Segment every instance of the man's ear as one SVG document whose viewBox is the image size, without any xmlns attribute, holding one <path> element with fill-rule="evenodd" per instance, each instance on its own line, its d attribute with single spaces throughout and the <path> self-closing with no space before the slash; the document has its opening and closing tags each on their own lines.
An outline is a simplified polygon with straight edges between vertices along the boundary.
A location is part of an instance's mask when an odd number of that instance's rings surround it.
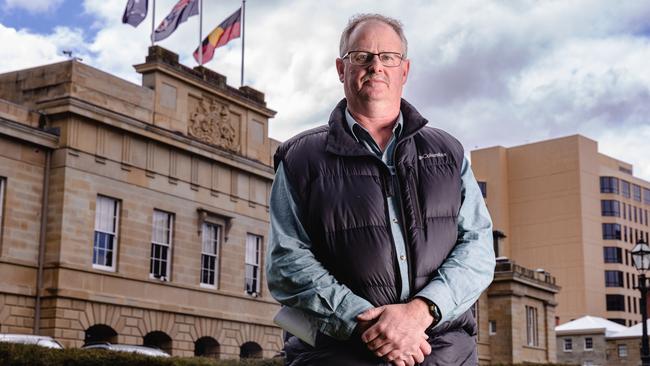
<svg viewBox="0 0 650 366">
<path fill-rule="evenodd" d="M 403 70 L 402 83 L 405 84 L 407 80 L 410 68 L 410 61 L 409 59 L 405 59 L 404 61 L 403 59 L 403 66 L 402 64 Z"/>
<path fill-rule="evenodd" d="M 336 68 L 338 73 L 339 79 L 342 82 L 344 82 L 344 70 L 345 66 L 343 61 L 341 58 L 337 58 L 336 61 Z"/>
</svg>

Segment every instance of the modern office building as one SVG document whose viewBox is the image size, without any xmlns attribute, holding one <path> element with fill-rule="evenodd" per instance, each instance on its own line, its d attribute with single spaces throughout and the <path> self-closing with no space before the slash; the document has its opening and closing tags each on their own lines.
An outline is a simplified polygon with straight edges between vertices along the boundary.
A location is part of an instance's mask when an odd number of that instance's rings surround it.
<svg viewBox="0 0 650 366">
<path fill-rule="evenodd" d="M 223 358 L 272 356 L 282 348 L 281 330 L 271 322 L 279 307 L 267 290 L 263 273 L 263 255 L 268 227 L 268 194 L 273 177 L 272 155 L 278 143 L 268 138 L 268 120 L 276 113 L 265 106 L 264 94 L 248 87 L 234 88 L 227 85 L 225 77 L 202 67 L 192 69 L 179 64 L 177 55 L 159 47 L 151 47 L 145 63 L 134 66 L 142 76 L 142 85 L 136 85 L 74 60 L 0 74 L 0 328 L 0 332 L 34 333 L 52 336 L 70 348 L 94 341 L 152 345 L 179 356 L 204 355 Z"/>
<path fill-rule="evenodd" d="M 650 183 L 634 176 L 632 165 L 599 153 L 597 141 L 578 135 L 507 148 L 499 146 L 471 151 L 471 159 L 476 178 L 480 181 L 496 230 L 502 233 L 495 247 L 499 256 L 505 256 L 528 268 L 541 269 L 554 274 L 561 289 L 557 297 L 557 325 L 590 314 L 628 326 L 640 322 L 639 291 L 634 289 L 637 283 L 637 273 L 632 262 L 630 252 L 638 240 L 648 240 L 650 201 Z"/>
</svg>

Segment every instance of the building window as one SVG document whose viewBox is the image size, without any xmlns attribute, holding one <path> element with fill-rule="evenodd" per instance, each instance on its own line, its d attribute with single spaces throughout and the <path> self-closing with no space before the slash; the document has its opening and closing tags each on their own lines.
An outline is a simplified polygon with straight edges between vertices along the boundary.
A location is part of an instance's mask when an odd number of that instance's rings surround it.
<svg viewBox="0 0 650 366">
<path fill-rule="evenodd" d="M 601 212 L 602 216 L 607 216 L 620 217 L 620 205 L 619 201 L 613 200 L 601 200 Z"/>
<path fill-rule="evenodd" d="M 215 224 L 204 222 L 202 225 L 202 242 L 201 265 L 201 277 L 200 281 L 201 285 L 206 285 L 210 287 L 215 287 L 218 282 L 218 276 L 219 254 L 221 230 L 221 226 Z"/>
<path fill-rule="evenodd" d="M 625 319 L 617 318 L 607 318 L 607 320 L 617 323 L 621 325 L 626 326 L 626 322 Z"/>
<path fill-rule="evenodd" d="M 633 310 L 634 314 L 637 314 L 638 310 L 637 312 L 637 304 L 640 300 L 636 298 L 634 298 L 633 303 Z"/>
<path fill-rule="evenodd" d="M 650 204 L 650 189 L 644 188 L 643 189 L 643 202 L 646 204 Z"/>
<path fill-rule="evenodd" d="M 621 193 L 625 198 L 629 198 L 631 197 L 630 190 L 630 183 L 624 180 L 621 180 Z"/>
<path fill-rule="evenodd" d="M 638 222 L 637 208 L 638 207 L 634 206 L 634 221 L 635 223 Z"/>
<path fill-rule="evenodd" d="M 613 247 L 604 247 L 603 250 L 604 262 L 607 263 L 622 263 L 622 250 L 621 248 Z"/>
<path fill-rule="evenodd" d="M 115 199 L 104 196 L 97 196 L 96 203 L 94 236 L 93 251 L 93 267 L 96 268 L 114 271 L 116 262 L 119 213 L 119 201 Z"/>
<path fill-rule="evenodd" d="M 247 234 L 246 242 L 245 263 L 245 289 L 246 293 L 255 296 L 259 295 L 260 289 L 260 256 L 262 244 L 262 237 L 257 235 Z"/>
<path fill-rule="evenodd" d="M 625 344 L 619 344 L 618 346 L 617 344 L 618 356 L 618 357 L 622 358 L 626 358 L 628 354 L 627 349 L 627 345 Z"/>
<path fill-rule="evenodd" d="M 538 317 L 537 308 L 529 306 L 526 306 L 526 317 L 527 339 L 527 346 L 539 346 L 538 339 L 538 332 L 537 323 Z"/>
<path fill-rule="evenodd" d="M 489 336 L 490 335 L 495 335 L 497 331 L 496 322 L 497 321 L 491 320 L 488 323 Z"/>
<path fill-rule="evenodd" d="M 564 346 L 563 348 L 564 352 L 572 352 L 573 346 L 572 342 L 572 338 L 564 338 Z"/>
<path fill-rule="evenodd" d="M 633 184 L 632 187 L 632 196 L 634 200 L 640 202 L 642 201 L 641 197 L 641 188 L 639 185 Z"/>
<path fill-rule="evenodd" d="M 478 183 L 483 198 L 487 198 L 487 182 L 481 181 L 476 182 Z"/>
<path fill-rule="evenodd" d="M 618 186 L 619 181 L 618 178 L 612 177 L 600 177 L 600 189 L 601 193 L 619 193 L 619 184 Z"/>
<path fill-rule="evenodd" d="M 608 223 L 603 223 L 602 226 L 602 235 L 603 239 L 608 240 L 620 240 L 621 238 L 621 226 L 620 224 Z"/>
<path fill-rule="evenodd" d="M 630 289 L 628 288 L 630 288 L 630 282 L 629 273 L 626 272 L 626 288 Z"/>
<path fill-rule="evenodd" d="M 606 287 L 623 287 L 624 283 L 623 282 L 623 272 L 621 271 L 606 270 L 605 273 L 605 283 Z"/>
<path fill-rule="evenodd" d="M 609 311 L 625 311 L 625 296 L 623 295 L 619 295 L 607 294 L 606 297 L 606 310 Z M 624 321 L 621 325 L 625 325 Z"/>
<path fill-rule="evenodd" d="M 626 203 L 622 203 L 622 207 L 623 219 L 627 219 Z"/>
<path fill-rule="evenodd" d="M 151 249 L 150 270 L 150 274 L 153 278 L 157 278 L 165 281 L 169 280 L 171 258 L 172 240 L 173 214 L 157 210 L 153 211 L 153 223 Z"/>
</svg>

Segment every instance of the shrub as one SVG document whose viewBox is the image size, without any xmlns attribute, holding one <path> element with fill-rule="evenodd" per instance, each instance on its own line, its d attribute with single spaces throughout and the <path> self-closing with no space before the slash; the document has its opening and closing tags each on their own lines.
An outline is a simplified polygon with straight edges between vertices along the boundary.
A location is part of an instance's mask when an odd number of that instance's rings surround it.
<svg viewBox="0 0 650 366">
<path fill-rule="evenodd" d="M 44 348 L 39 346 L 7 343 L 0 342 L 0 365 L 23 366 L 143 366 L 283 366 L 283 359 L 217 360 L 200 357 L 174 357 L 166 358 L 152 357 L 131 353 L 117 352 L 102 350 L 89 350 L 73 348 L 60 350 Z"/>
</svg>

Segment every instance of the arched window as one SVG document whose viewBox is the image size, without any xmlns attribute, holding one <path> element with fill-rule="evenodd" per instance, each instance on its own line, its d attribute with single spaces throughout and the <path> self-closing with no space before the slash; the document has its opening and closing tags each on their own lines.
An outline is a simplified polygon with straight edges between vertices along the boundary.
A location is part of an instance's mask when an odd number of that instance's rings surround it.
<svg viewBox="0 0 650 366">
<path fill-rule="evenodd" d="M 165 333 L 161 331 L 154 331 L 147 334 L 143 337 L 143 346 L 158 348 L 162 350 L 171 355 L 172 353 L 172 341 L 170 337 Z"/>
<path fill-rule="evenodd" d="M 220 348 L 218 341 L 211 337 L 200 337 L 195 343 L 194 355 L 199 356 L 217 359 L 219 358 Z"/>
<path fill-rule="evenodd" d="M 262 349 L 260 345 L 254 342 L 247 342 L 243 344 L 242 344 L 240 348 L 240 358 L 262 358 Z"/>
<path fill-rule="evenodd" d="M 89 344 L 105 342 L 112 343 L 117 343 L 117 335 L 116 331 L 109 326 L 102 324 L 96 324 L 86 329 L 85 334 L 84 344 Z"/>
</svg>

